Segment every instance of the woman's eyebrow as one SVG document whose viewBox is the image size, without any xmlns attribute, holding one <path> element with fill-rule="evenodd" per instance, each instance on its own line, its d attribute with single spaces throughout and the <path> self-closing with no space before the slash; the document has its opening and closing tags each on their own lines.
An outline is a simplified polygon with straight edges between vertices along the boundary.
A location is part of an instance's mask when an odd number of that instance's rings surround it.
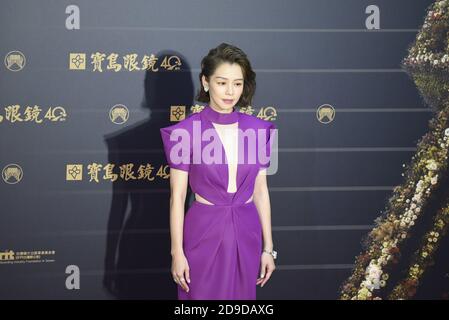
<svg viewBox="0 0 449 320">
<path fill-rule="evenodd" d="M 216 78 L 220 78 L 228 80 L 228 78 L 219 76 L 216 76 Z M 241 78 L 238 79 L 233 80 L 235 81 L 240 80 L 245 80 Z"/>
</svg>

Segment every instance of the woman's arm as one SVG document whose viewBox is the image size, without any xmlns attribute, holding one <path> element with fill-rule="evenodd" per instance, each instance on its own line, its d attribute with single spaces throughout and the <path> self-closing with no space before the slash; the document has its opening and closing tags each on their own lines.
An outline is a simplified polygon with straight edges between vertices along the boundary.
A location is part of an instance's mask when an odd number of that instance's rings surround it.
<svg viewBox="0 0 449 320">
<path fill-rule="evenodd" d="M 273 245 L 271 225 L 271 213 L 270 200 L 269 193 L 267 185 L 266 172 L 267 169 L 260 170 L 255 182 L 255 187 L 253 196 L 253 200 L 257 208 L 259 215 L 262 227 L 264 245 L 263 249 L 265 249 L 269 251 L 273 250 Z"/>
<path fill-rule="evenodd" d="M 183 250 L 183 236 L 184 214 L 184 206 L 186 197 L 188 182 L 188 171 L 170 168 L 170 224 L 171 246 L 172 264 L 171 271 L 173 279 L 187 292 L 189 292 L 189 288 L 187 283 L 190 283 L 190 271 L 188 262 Z"/>
<path fill-rule="evenodd" d="M 271 228 L 271 213 L 269 193 L 267 185 L 266 173 L 266 169 L 260 170 L 255 182 L 255 188 L 253 196 L 253 200 L 258 211 L 261 223 L 263 236 L 263 247 L 265 250 L 272 251 L 273 249 L 272 233 Z M 255 283 L 263 287 L 270 278 L 275 268 L 274 257 L 263 252 L 261 255 L 260 276 Z"/>
<path fill-rule="evenodd" d="M 183 253 L 183 234 L 184 214 L 184 210 L 187 190 L 188 182 L 188 172 L 178 169 L 170 168 L 170 224 L 171 246 L 171 254 L 172 256 L 179 253 Z"/>
</svg>

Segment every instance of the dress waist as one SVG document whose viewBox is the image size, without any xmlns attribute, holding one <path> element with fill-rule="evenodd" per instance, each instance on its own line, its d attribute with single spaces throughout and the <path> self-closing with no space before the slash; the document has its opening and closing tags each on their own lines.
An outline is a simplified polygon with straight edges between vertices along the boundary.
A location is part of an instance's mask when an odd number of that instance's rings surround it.
<svg viewBox="0 0 449 320">
<path fill-rule="evenodd" d="M 200 196 L 198 195 L 200 194 L 195 193 L 195 202 L 200 203 L 200 204 L 213 207 L 213 206 L 224 207 L 237 207 L 247 205 L 251 203 L 253 203 L 253 196 L 250 197 L 246 202 L 240 203 L 224 203 L 226 204 L 220 203 L 221 204 L 212 203 L 209 201 Z M 210 203 L 203 202 L 206 201 Z"/>
</svg>

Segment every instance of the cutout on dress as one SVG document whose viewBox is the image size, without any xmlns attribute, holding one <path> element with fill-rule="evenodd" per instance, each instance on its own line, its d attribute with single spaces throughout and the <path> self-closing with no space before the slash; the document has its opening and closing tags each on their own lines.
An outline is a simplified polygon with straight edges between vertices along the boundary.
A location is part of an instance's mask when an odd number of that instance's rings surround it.
<svg viewBox="0 0 449 320">
<path fill-rule="evenodd" d="M 228 161 L 227 168 L 228 173 L 227 190 L 228 193 L 233 193 L 237 192 L 237 184 L 238 160 L 238 122 L 231 124 L 222 124 L 212 123 L 214 127 L 224 151 L 225 154 Z"/>
<path fill-rule="evenodd" d="M 195 193 L 195 200 L 201 203 L 211 205 L 216 205 L 212 203 L 205 199 L 205 198 L 201 196 L 197 193 Z M 251 202 L 253 200 L 253 196 L 251 194 L 251 196 L 245 203 L 245 204 Z"/>
</svg>

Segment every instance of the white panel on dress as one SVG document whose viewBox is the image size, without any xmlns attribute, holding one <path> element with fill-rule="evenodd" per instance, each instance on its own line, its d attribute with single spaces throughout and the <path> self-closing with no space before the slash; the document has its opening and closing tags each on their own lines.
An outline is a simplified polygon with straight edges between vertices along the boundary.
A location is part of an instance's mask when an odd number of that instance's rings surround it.
<svg viewBox="0 0 449 320">
<path fill-rule="evenodd" d="M 237 178 L 238 147 L 238 122 L 230 124 L 221 124 L 213 123 L 213 124 L 222 143 L 228 160 L 228 171 L 229 175 L 227 193 L 235 193 L 237 190 L 236 182 Z"/>
</svg>

